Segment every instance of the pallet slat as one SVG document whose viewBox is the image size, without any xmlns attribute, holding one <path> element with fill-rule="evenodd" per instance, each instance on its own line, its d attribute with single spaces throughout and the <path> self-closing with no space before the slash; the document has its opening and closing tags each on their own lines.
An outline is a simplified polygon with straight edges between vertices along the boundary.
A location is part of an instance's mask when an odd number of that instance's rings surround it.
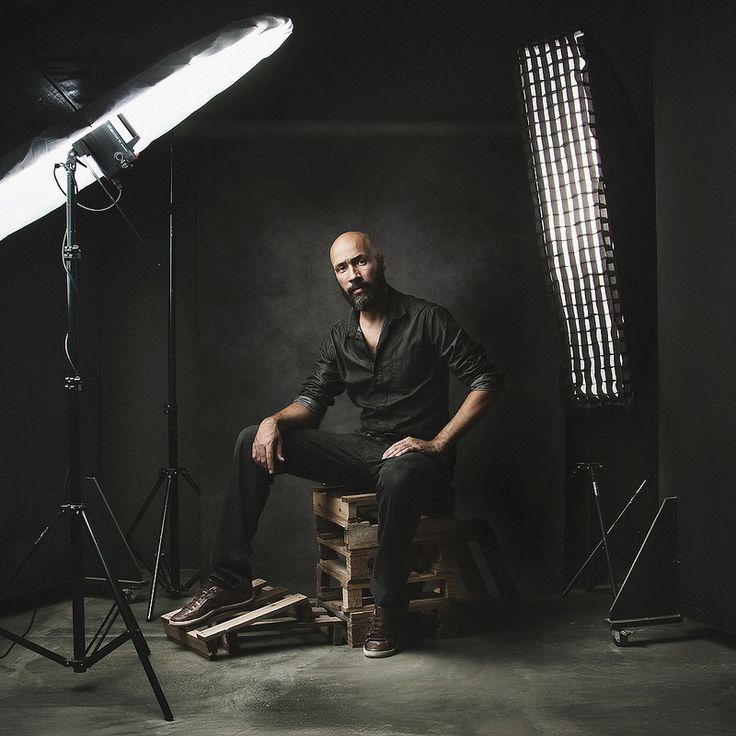
<svg viewBox="0 0 736 736">
<path fill-rule="evenodd" d="M 266 618 L 275 613 L 291 606 L 296 603 L 307 600 L 306 596 L 302 594 L 291 594 L 280 600 L 240 615 L 226 621 L 207 628 L 202 630 L 197 630 L 197 637 L 206 641 L 216 639 L 223 634 L 227 632 L 235 632 L 252 624 L 254 622 Z"/>
<path fill-rule="evenodd" d="M 165 632 L 170 639 L 189 648 L 196 653 L 210 659 L 216 658 L 220 648 L 229 653 L 239 652 L 238 635 L 245 635 L 249 632 L 265 632 L 269 630 L 297 632 L 322 631 L 333 644 L 345 643 L 344 623 L 339 618 L 319 604 L 314 604 L 303 594 L 289 594 L 287 588 L 268 586 L 265 580 L 257 579 L 252 582 L 257 594 L 254 604 L 255 609 L 245 612 L 230 611 L 208 621 L 201 627 L 188 629 L 170 625 L 170 619 L 179 609 L 163 614 L 161 618 Z"/>
<path fill-rule="evenodd" d="M 375 493 L 347 494 L 344 487 L 323 487 L 313 488 L 313 505 L 320 558 L 317 564 L 317 601 L 345 622 L 348 646 L 360 646 L 366 636 L 374 607 L 370 593 L 370 560 L 378 545 L 377 505 Z M 456 520 L 452 514 L 422 515 L 413 543 L 415 563 L 419 570 L 411 573 L 408 581 L 413 597 L 409 604 L 410 610 L 427 610 L 437 614 L 438 631 L 453 632 L 456 558 Z"/>
</svg>

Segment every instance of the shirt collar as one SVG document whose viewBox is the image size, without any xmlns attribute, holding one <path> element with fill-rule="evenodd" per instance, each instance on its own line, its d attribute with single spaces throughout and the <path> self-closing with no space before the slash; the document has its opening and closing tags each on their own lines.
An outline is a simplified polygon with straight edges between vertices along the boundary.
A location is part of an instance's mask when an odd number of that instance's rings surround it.
<svg viewBox="0 0 736 736">
<path fill-rule="evenodd" d="M 387 295 L 389 307 L 384 327 L 407 313 L 406 306 L 404 302 L 403 295 L 387 284 Z M 359 310 L 355 308 L 351 311 L 350 318 L 350 334 L 353 338 L 360 332 L 359 321 Z"/>
</svg>

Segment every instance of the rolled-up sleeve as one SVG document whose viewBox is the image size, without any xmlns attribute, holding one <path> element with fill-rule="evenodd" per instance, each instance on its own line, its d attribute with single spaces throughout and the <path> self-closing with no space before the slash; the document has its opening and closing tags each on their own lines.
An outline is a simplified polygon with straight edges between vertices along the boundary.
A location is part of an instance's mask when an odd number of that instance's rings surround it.
<svg viewBox="0 0 736 736">
<path fill-rule="evenodd" d="M 315 426 L 319 426 L 325 414 L 328 407 L 334 404 L 334 399 L 346 389 L 338 371 L 334 345 L 332 335 L 328 335 L 321 345 L 313 371 L 303 383 L 300 392 L 294 399 L 294 403 L 300 403 L 308 409 L 313 417 Z"/>
<path fill-rule="evenodd" d="M 483 390 L 493 392 L 500 392 L 504 391 L 505 374 L 494 366 L 489 360 L 484 348 L 467 334 L 454 319 L 446 309 L 437 305 L 432 305 L 427 322 L 431 339 L 438 357 L 459 380 L 467 386 L 469 390 Z"/>
</svg>

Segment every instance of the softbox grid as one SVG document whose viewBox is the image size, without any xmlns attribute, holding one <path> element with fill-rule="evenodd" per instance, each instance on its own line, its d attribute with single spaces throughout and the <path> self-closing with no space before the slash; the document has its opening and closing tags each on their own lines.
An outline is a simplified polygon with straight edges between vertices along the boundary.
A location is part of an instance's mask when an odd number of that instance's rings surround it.
<svg viewBox="0 0 736 736">
<path fill-rule="evenodd" d="M 531 185 L 538 215 L 539 246 L 546 266 L 545 273 L 557 316 L 562 346 L 562 383 L 565 399 L 572 405 L 588 407 L 626 402 L 631 396 L 622 316 L 614 263 L 614 247 L 610 231 L 604 184 L 582 33 L 577 31 L 549 41 L 520 48 L 518 52 L 523 113 L 526 121 Z"/>
</svg>

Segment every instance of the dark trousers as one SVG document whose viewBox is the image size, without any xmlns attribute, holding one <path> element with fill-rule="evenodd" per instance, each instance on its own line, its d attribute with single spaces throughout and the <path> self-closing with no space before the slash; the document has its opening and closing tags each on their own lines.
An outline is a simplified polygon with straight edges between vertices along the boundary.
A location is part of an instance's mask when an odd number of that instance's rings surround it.
<svg viewBox="0 0 736 736">
<path fill-rule="evenodd" d="M 328 484 L 352 486 L 360 490 L 375 488 L 377 494 L 379 543 L 372 574 L 371 587 L 375 602 L 384 607 L 402 606 L 406 600 L 406 581 L 410 571 L 411 546 L 421 513 L 445 509 L 449 504 L 450 466 L 444 458 L 429 456 L 414 452 L 386 460 L 380 459 L 384 451 L 399 438 L 360 433 L 342 434 L 307 428 L 283 432 L 284 463 L 279 463 L 277 471 Z M 252 461 L 251 448 L 258 426 L 252 426 L 242 431 L 237 440 L 223 500 L 220 520 L 212 550 L 212 579 L 229 588 L 248 588 L 252 577 L 249 561 L 252 541 L 273 480 L 265 470 Z"/>
</svg>

